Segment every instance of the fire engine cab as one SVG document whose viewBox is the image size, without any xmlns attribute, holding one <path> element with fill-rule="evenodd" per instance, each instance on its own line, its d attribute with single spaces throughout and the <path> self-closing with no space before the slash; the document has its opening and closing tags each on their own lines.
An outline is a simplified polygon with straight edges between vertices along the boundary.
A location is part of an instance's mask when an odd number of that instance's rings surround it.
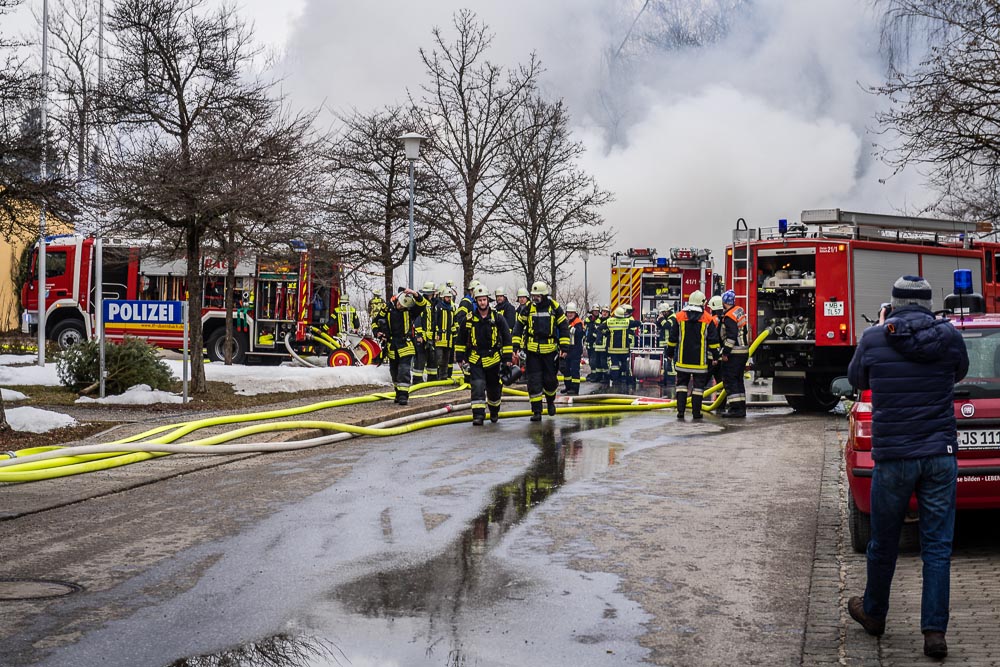
<svg viewBox="0 0 1000 667">
<path fill-rule="evenodd" d="M 234 294 L 234 361 L 241 364 L 249 357 L 280 360 L 289 356 L 285 343 L 286 337 L 301 350 L 309 342 L 308 327 L 325 323 L 340 294 L 340 267 L 330 258 L 322 258 L 297 241 L 276 249 L 267 256 L 243 256 L 237 261 Z M 46 337 L 64 348 L 95 336 L 95 239 L 74 234 L 46 238 Z M 103 297 L 107 299 L 166 301 L 187 299 L 186 260 L 165 258 L 162 250 L 151 243 L 105 239 L 103 251 Z M 218 362 L 224 357 L 226 263 L 206 250 L 202 257 L 203 306 L 200 318 L 208 358 Z M 165 349 L 182 349 L 183 341 L 182 325 L 149 323 L 105 325 L 106 339 L 117 342 L 128 336 L 139 337 Z M 28 334 L 37 330 L 37 247 L 31 260 L 31 276 L 22 288 L 21 303 L 25 311 L 21 329 Z M 199 319 L 191 316 L 192 326 Z"/>
<path fill-rule="evenodd" d="M 959 221 L 850 212 L 838 209 L 804 210 L 798 223 L 789 224 L 783 219 L 776 228 L 750 228 L 743 219 L 738 220 L 731 245 L 727 246 L 726 281 L 737 294 L 736 304 L 746 309 L 753 338 L 766 330 L 770 333 L 754 355 L 753 366 L 758 377 L 773 378 L 773 393 L 785 395 L 790 406 L 802 410 L 829 410 L 838 400 L 829 390 L 831 379 L 844 374 L 863 332 L 875 319 L 882 305 L 890 300 L 891 285 L 901 275 L 923 275 L 935 289 L 934 305 L 940 309 L 952 287 L 955 269 L 970 269 L 975 291 L 985 295 L 987 311 L 997 311 L 1000 245 L 991 226 Z"/>
<path fill-rule="evenodd" d="M 692 248 L 671 248 L 668 256 L 657 256 L 655 248 L 631 248 L 624 252 L 617 252 L 611 255 L 611 309 L 618 305 L 631 304 L 636 317 L 646 319 L 651 315 L 655 318 L 658 307 L 667 302 L 676 313 L 693 291 L 700 290 L 706 294 L 712 294 L 713 268 L 710 249 Z"/>
</svg>

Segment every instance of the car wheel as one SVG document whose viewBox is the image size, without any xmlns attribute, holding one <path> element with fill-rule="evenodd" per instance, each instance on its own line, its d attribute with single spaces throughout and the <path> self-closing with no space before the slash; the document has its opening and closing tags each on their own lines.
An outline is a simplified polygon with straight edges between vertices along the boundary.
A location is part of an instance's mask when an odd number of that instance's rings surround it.
<svg viewBox="0 0 1000 667">
<path fill-rule="evenodd" d="M 871 537 L 871 515 L 861 512 L 849 491 L 848 506 L 848 510 L 849 528 L 851 543 L 853 550 L 858 553 L 865 553 Z"/>
<path fill-rule="evenodd" d="M 83 323 L 75 320 L 66 320 L 56 325 L 52 331 L 51 337 L 58 345 L 60 349 L 65 350 L 87 339 Z"/>
<path fill-rule="evenodd" d="M 225 361 L 226 342 L 225 329 L 216 329 L 209 337 L 206 343 L 206 348 L 209 359 L 213 361 Z M 235 364 L 241 364 L 245 363 L 248 348 L 248 344 L 246 336 L 240 333 L 234 333 L 232 341 L 232 362 Z"/>
</svg>

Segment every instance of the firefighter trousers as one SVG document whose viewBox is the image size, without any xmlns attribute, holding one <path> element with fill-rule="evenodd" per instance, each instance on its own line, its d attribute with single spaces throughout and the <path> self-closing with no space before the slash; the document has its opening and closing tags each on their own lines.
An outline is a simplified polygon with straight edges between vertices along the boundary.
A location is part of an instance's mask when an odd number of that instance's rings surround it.
<svg viewBox="0 0 1000 667">
<path fill-rule="evenodd" d="M 528 351 L 526 359 L 527 388 L 532 411 L 537 414 L 541 414 L 543 395 L 548 403 L 553 403 L 558 387 L 558 353 L 554 352 L 545 354 Z"/>
<path fill-rule="evenodd" d="M 415 355 L 413 365 L 413 373 L 415 378 L 419 381 L 423 381 L 426 379 L 433 380 L 437 379 L 438 366 L 435 351 L 435 347 L 431 344 L 425 343 L 415 343 Z"/>
<path fill-rule="evenodd" d="M 722 379 L 727 396 L 728 403 L 735 409 L 745 409 L 746 394 L 744 374 L 748 361 L 748 354 L 730 353 L 727 361 L 721 363 Z"/>
<path fill-rule="evenodd" d="M 491 417 L 499 412 L 502 393 L 502 382 L 500 376 L 500 363 L 485 368 L 479 363 L 470 366 L 471 405 L 473 417 L 485 417 L 487 407 L 489 407 Z"/>
<path fill-rule="evenodd" d="M 404 400 L 408 400 L 409 390 L 411 382 L 411 366 L 414 355 L 411 354 L 397 357 L 390 355 L 390 373 L 395 389 L 396 397 L 396 401 Z"/>
<path fill-rule="evenodd" d="M 692 414 L 695 418 L 700 418 L 704 390 L 710 377 L 709 372 L 692 372 L 678 369 L 675 392 L 678 416 L 682 417 L 685 413 L 689 392 L 691 400 Z"/>
<path fill-rule="evenodd" d="M 589 358 L 592 371 L 594 377 L 592 381 L 599 382 L 605 382 L 608 370 L 608 365 L 607 352 L 603 350 L 594 350 Z"/>
<path fill-rule="evenodd" d="M 446 380 L 451 379 L 453 370 L 453 351 L 450 347 L 436 346 L 437 366 L 437 374 L 436 379 L 441 380 Z"/>
<path fill-rule="evenodd" d="M 610 353 L 610 378 L 612 383 L 620 383 L 624 385 L 631 385 L 630 353 L 626 352 L 624 353 Z"/>
<path fill-rule="evenodd" d="M 578 395 L 581 381 L 580 373 L 581 373 L 582 350 L 579 351 L 571 350 L 568 354 L 562 361 L 561 365 L 563 369 L 563 378 L 565 389 L 565 393 L 569 395 Z"/>
</svg>

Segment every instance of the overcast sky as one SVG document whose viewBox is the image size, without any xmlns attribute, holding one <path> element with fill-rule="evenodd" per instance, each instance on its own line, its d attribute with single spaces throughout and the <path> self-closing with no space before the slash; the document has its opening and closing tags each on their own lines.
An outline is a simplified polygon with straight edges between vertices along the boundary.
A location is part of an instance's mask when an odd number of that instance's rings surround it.
<svg viewBox="0 0 1000 667">
<path fill-rule="evenodd" d="M 895 177 L 882 184 L 890 172 L 872 158 L 872 115 L 880 101 L 864 90 L 880 81 L 884 70 L 877 52 L 877 20 L 866 0 L 654 0 L 637 22 L 614 75 L 609 74 L 608 57 L 622 42 L 645 0 L 408 0 L 244 0 L 238 4 L 255 25 L 259 40 L 284 51 L 282 88 L 292 102 L 304 106 L 364 110 L 404 100 L 408 89 L 417 93 L 425 75 L 416 50 L 430 44 L 433 25 L 449 30 L 452 13 L 463 6 L 475 10 L 496 35 L 490 59 L 511 66 L 537 52 L 545 68 L 542 85 L 551 96 L 567 99 L 578 138 L 587 144 L 585 165 L 617 199 L 604 210 L 608 223 L 618 231 L 617 249 L 652 246 L 664 253 L 672 246 L 712 247 L 719 263 L 737 217 L 745 217 L 752 226 L 773 226 L 778 218 L 796 219 L 803 208 L 829 207 L 889 213 L 923 204 L 929 199 L 916 177 Z M 700 48 L 677 50 L 656 44 L 657 8 L 668 9 L 696 28 L 726 18 L 726 35 Z M 603 299 L 607 294 L 607 259 L 590 262 L 590 283 Z M 609 122 L 609 108 L 620 122 Z"/>
</svg>

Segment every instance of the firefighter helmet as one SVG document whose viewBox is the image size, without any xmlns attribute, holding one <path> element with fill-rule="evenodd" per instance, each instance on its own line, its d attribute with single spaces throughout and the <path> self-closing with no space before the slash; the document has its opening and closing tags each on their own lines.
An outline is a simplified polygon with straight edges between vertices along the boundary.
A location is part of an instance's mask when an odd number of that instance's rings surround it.
<svg viewBox="0 0 1000 667">
<path fill-rule="evenodd" d="M 614 311 L 614 316 L 617 318 L 624 318 L 626 314 L 624 306 L 617 306 Z"/>
<path fill-rule="evenodd" d="M 565 312 L 568 313 L 572 312 L 573 313 L 578 313 L 577 304 L 574 302 L 569 302 L 565 307 Z"/>
<path fill-rule="evenodd" d="M 606 311 L 610 313 L 611 311 L 611 306 L 606 304 L 600 307 L 602 312 Z"/>
<path fill-rule="evenodd" d="M 550 296 L 550 289 L 548 284 L 543 281 L 537 281 L 532 284 L 530 293 L 534 296 Z"/>
<path fill-rule="evenodd" d="M 590 312 L 597 311 L 599 312 L 601 308 L 600 305 L 595 303 L 596 304 L 592 304 L 590 308 Z"/>
<path fill-rule="evenodd" d="M 671 312 L 672 309 L 669 303 L 663 301 L 658 308 L 658 312 L 663 313 Z"/>
<path fill-rule="evenodd" d="M 696 290 L 690 294 L 688 301 L 688 305 L 692 306 L 703 307 L 706 302 L 706 298 L 704 293 L 700 290 Z"/>
<path fill-rule="evenodd" d="M 472 292 L 473 299 L 476 299 L 483 296 L 488 297 L 490 296 L 488 288 L 484 285 L 480 284 L 475 287 Z"/>
<path fill-rule="evenodd" d="M 518 288 L 516 296 L 519 298 L 522 297 L 526 297 L 526 298 L 530 296 L 528 291 L 526 288 L 522 287 Z"/>
<path fill-rule="evenodd" d="M 506 296 L 506 292 L 504 286 L 500 286 L 495 289 L 494 294 L 496 296 Z"/>
<path fill-rule="evenodd" d="M 470 293 L 477 287 L 481 285 L 481 282 L 475 279 L 471 280 L 468 286 Z"/>
<path fill-rule="evenodd" d="M 708 304 L 708 308 L 712 310 L 722 310 L 724 307 L 723 301 L 721 296 L 715 295 L 709 299 Z"/>
<path fill-rule="evenodd" d="M 423 295 L 427 296 L 431 295 L 435 293 L 435 283 L 431 281 L 426 281 L 420 291 Z"/>
<path fill-rule="evenodd" d="M 376 288 L 372 290 L 373 297 L 377 297 L 381 298 L 382 296 L 382 290 Z"/>
<path fill-rule="evenodd" d="M 412 295 L 404 292 L 397 295 L 397 303 L 401 308 L 406 309 L 411 307 L 415 305 L 415 300 Z"/>
<path fill-rule="evenodd" d="M 723 304 L 730 305 L 735 305 L 736 297 L 734 290 L 726 290 L 721 297 Z"/>
</svg>

